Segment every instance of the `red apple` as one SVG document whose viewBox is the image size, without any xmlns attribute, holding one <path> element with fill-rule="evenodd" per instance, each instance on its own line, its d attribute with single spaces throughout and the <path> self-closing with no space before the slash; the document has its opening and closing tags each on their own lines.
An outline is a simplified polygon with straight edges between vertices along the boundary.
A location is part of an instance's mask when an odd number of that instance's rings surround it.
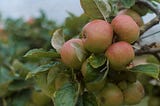
<svg viewBox="0 0 160 106">
<path fill-rule="evenodd" d="M 85 25 L 82 31 L 82 38 L 83 36 L 82 40 L 85 48 L 89 51 L 95 53 L 101 53 L 105 51 L 109 46 L 110 44 L 111 46 L 113 34 L 113 30 L 110 24 L 107 22 L 103 20 L 97 20 L 99 19 L 95 20 L 94 20 Z"/>
<path fill-rule="evenodd" d="M 81 39 L 71 39 L 64 43 L 60 51 L 61 59 L 64 64 L 72 68 L 76 69 L 80 69 L 83 62 L 85 58 L 85 56 L 83 44 Z M 76 43 L 81 47 L 77 49 L 82 49 L 80 50 L 79 50 L 79 54 L 81 54 L 82 58 L 82 60 L 79 59 L 77 53 L 77 52 L 74 46 L 73 47 L 74 43 Z"/>
<path fill-rule="evenodd" d="M 117 34 L 119 40 L 121 41 L 125 41 L 131 43 L 135 42 L 139 37 L 140 31 L 139 27 L 136 23 L 130 16 L 126 15 L 119 15 L 117 16 L 113 19 L 111 23 L 115 33 Z"/>
<path fill-rule="evenodd" d="M 121 70 L 125 69 L 126 66 L 133 60 L 135 55 L 134 52 L 133 48 L 132 47 L 129 43 L 122 41 L 115 43 L 110 46 L 105 53 L 105 55 L 108 59 L 110 64 L 110 67 L 114 70 Z"/>
<path fill-rule="evenodd" d="M 121 10 L 118 14 L 119 15 L 126 15 L 131 16 L 133 20 L 137 23 L 138 26 L 140 26 L 144 25 L 144 23 L 141 17 L 136 11 L 129 9 L 125 9 Z"/>
</svg>

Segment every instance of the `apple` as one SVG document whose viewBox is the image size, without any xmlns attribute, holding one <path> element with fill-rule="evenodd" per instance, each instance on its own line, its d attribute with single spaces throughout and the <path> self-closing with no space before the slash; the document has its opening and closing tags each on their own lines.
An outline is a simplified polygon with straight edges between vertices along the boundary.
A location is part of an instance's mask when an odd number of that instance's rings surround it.
<svg viewBox="0 0 160 106">
<path fill-rule="evenodd" d="M 123 103 L 123 94 L 121 90 L 120 91 L 120 87 L 119 89 L 115 84 L 109 83 L 106 85 L 105 86 L 102 90 L 98 95 L 98 100 L 100 104 L 100 106 L 121 106 Z"/>
<path fill-rule="evenodd" d="M 118 38 L 118 40 L 123 41 L 127 41 L 125 42 L 131 43 L 135 42 L 139 37 L 140 32 L 140 28 L 139 27 L 136 23 L 130 16 L 126 15 L 117 15 L 112 21 L 111 23 L 114 31 L 116 34 Z"/>
<path fill-rule="evenodd" d="M 124 70 L 129 63 L 134 59 L 135 55 L 134 51 L 131 45 L 128 43 L 124 41 L 119 41 L 121 42 L 117 42 L 113 44 L 106 50 L 105 55 L 107 58 L 108 58 L 111 69 L 116 70 Z"/>
<path fill-rule="evenodd" d="M 111 46 L 113 35 L 113 31 L 112 27 L 108 22 L 103 20 L 97 19 L 98 20 L 94 20 L 85 25 L 82 30 L 82 39 L 84 46 L 86 49 L 87 50 L 90 52 L 95 53 L 101 53 L 105 51 L 109 46 L 110 44 Z"/>
<path fill-rule="evenodd" d="M 82 64 L 85 59 L 85 54 L 83 44 L 81 39 L 75 38 L 73 39 L 71 39 L 66 42 L 65 42 L 60 50 L 61 59 L 62 61 L 65 65 L 70 67 L 71 68 L 76 69 L 80 69 Z M 78 44 L 79 48 L 78 47 L 79 51 L 78 51 L 79 53 L 78 54 L 81 54 L 81 60 L 78 58 L 77 52 L 75 47 L 74 44 Z"/>
<path fill-rule="evenodd" d="M 136 83 L 128 84 L 128 88 L 123 91 L 124 99 L 124 103 L 127 105 L 133 105 L 137 104 L 141 101 L 144 96 L 144 89 L 142 84 L 138 81 L 134 82 Z"/>
<path fill-rule="evenodd" d="M 131 16 L 133 20 L 137 23 L 138 26 L 140 26 L 144 25 L 144 23 L 140 15 L 135 11 L 131 9 L 125 9 L 121 10 L 118 14 L 119 15 L 126 15 Z"/>
</svg>

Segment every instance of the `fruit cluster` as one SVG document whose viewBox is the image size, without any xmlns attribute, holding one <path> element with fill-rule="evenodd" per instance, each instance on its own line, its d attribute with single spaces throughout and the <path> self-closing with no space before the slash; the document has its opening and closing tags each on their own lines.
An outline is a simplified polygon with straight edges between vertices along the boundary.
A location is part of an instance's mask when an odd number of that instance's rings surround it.
<svg viewBox="0 0 160 106">
<path fill-rule="evenodd" d="M 82 38 L 74 38 L 69 40 L 64 43 L 60 51 L 61 59 L 64 64 L 69 67 L 75 70 L 80 70 L 85 87 L 87 91 L 95 93 L 97 98 L 98 103 L 102 106 L 119 106 L 123 104 L 131 105 L 136 104 L 140 102 L 144 95 L 144 89 L 142 85 L 136 78 L 136 74 L 125 70 L 131 63 L 135 56 L 134 50 L 131 45 L 139 38 L 140 31 L 139 27 L 144 23 L 141 18 L 137 13 L 132 10 L 121 10 L 117 15 L 110 23 L 106 21 L 98 19 L 92 21 L 85 25 L 82 30 Z M 105 72 L 101 70 L 105 67 L 103 66 L 97 67 L 93 67 L 90 63 L 89 59 L 92 54 L 97 55 L 103 55 L 109 62 L 109 71 L 105 79 L 101 78 Z"/>
</svg>

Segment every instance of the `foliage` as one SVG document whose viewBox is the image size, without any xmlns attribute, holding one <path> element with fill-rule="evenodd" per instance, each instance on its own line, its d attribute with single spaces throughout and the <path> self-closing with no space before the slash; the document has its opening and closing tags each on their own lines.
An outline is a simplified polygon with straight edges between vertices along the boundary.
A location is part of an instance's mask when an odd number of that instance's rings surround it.
<svg viewBox="0 0 160 106">
<path fill-rule="evenodd" d="M 42 10 L 41 12 L 41 16 L 36 18 L 32 18 L 32 22 L 30 22 L 31 20 L 26 21 L 21 18 L 17 19 L 13 19 L 9 18 L 1 20 L 4 21 L 4 29 L 1 30 L 0 36 L 3 36 L 0 40 L 0 91 L 1 89 L 0 97 L 4 100 L 0 103 L 6 106 L 24 106 L 28 104 L 34 104 L 31 98 L 32 91 L 36 90 L 35 89 L 39 90 L 38 86 L 36 85 L 34 80 L 32 79 L 26 80 L 26 77 L 27 73 L 34 69 L 38 64 L 31 64 L 27 62 L 27 59 L 31 56 L 35 58 L 31 60 L 33 61 L 37 61 L 41 55 L 37 56 L 37 54 L 35 54 L 36 49 L 33 51 L 27 54 L 27 56 L 23 57 L 26 52 L 30 49 L 42 47 L 45 49 L 49 49 L 51 48 L 50 43 L 46 43 L 50 41 L 51 37 L 50 33 L 57 28 L 57 26 L 55 22 L 47 19 L 46 15 Z M 54 55 L 59 57 L 59 56 L 56 52 L 55 54 L 53 49 L 48 52 L 44 50 L 40 49 L 40 53 L 44 56 L 45 55 L 47 55 L 47 57 L 54 57 Z"/>
</svg>

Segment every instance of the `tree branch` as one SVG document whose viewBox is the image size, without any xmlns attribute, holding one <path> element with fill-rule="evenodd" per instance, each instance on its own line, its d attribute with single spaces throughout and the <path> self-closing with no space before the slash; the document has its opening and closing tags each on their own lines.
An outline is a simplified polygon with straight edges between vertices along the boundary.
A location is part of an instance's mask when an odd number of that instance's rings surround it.
<svg viewBox="0 0 160 106">
<path fill-rule="evenodd" d="M 156 14 L 158 17 L 159 15 L 159 20 L 160 18 L 160 10 L 154 6 L 151 2 L 152 1 L 146 0 L 139 0 L 135 1 L 138 3 L 142 3 L 143 4 Z"/>
<path fill-rule="evenodd" d="M 155 25 L 159 23 L 160 20 L 157 15 L 156 17 L 144 25 L 145 26 L 140 27 L 140 35 L 141 35 L 149 29 L 153 27 Z"/>
<path fill-rule="evenodd" d="M 142 3 L 143 4 L 156 14 L 157 16 L 149 22 L 140 28 L 140 35 L 141 35 L 149 29 L 153 27 L 155 25 L 159 23 L 160 19 L 160 10 L 151 3 L 150 1 L 146 0 L 137 0 L 136 3 Z"/>
<path fill-rule="evenodd" d="M 150 46 L 154 46 L 154 43 L 148 46 L 149 45 L 146 45 L 140 48 L 142 49 L 135 51 L 135 54 L 139 56 L 145 54 L 150 54 L 154 55 L 160 62 L 160 48 L 151 48 Z"/>
<path fill-rule="evenodd" d="M 142 50 L 140 50 L 136 51 L 136 55 L 151 54 L 155 54 L 160 53 L 160 48 L 153 48 L 155 49 Z"/>
</svg>

